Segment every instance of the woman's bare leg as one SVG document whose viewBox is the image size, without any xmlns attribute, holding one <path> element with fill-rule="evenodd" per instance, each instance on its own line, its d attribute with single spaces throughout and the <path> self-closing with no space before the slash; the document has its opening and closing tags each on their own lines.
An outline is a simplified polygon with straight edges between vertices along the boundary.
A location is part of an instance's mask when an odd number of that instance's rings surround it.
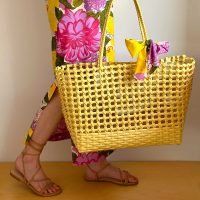
<svg viewBox="0 0 200 200">
<path fill-rule="evenodd" d="M 53 133 L 62 117 L 62 114 L 58 91 L 56 90 L 51 100 L 48 104 L 47 106 L 42 112 L 36 127 L 34 131 L 34 133 L 31 137 L 32 139 L 38 143 L 42 144 L 46 143 L 48 139 L 51 135 Z M 19 169 L 23 174 L 23 163 L 21 162 L 24 162 L 25 170 L 25 175 L 28 180 L 30 179 L 33 174 L 40 165 L 40 160 L 39 162 L 38 156 L 25 155 L 23 161 L 22 160 L 22 154 L 20 154 L 17 158 L 15 163 L 18 170 Z M 35 189 L 40 191 L 42 187 L 46 184 L 43 180 L 42 182 L 33 182 L 32 185 L 33 185 Z M 45 174 L 41 169 L 38 174 L 35 177 L 35 179 L 42 179 L 48 176 L 45 175 Z M 36 150 L 35 150 L 28 145 L 25 146 L 25 151 L 28 153 L 37 153 Z M 47 192 L 55 192 L 59 187 L 58 185 L 54 184 Z"/>
</svg>

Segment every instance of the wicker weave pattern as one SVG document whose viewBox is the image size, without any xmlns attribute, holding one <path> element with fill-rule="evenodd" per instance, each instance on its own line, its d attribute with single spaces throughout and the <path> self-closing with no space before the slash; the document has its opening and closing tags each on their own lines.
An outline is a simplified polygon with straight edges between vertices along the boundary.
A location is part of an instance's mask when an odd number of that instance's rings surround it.
<svg viewBox="0 0 200 200">
<path fill-rule="evenodd" d="M 131 73 L 135 63 L 123 62 L 107 63 L 103 63 L 104 69 L 100 69 L 97 63 L 85 63 L 69 64 L 54 68 L 59 90 L 63 112 L 67 126 L 74 142 L 80 152 L 86 152 L 120 148 L 132 147 L 167 144 L 180 144 L 182 140 L 182 133 L 192 85 L 193 74 L 195 66 L 195 60 L 184 55 L 183 56 L 171 57 L 161 60 L 161 66 L 143 82 L 134 80 Z"/>
</svg>

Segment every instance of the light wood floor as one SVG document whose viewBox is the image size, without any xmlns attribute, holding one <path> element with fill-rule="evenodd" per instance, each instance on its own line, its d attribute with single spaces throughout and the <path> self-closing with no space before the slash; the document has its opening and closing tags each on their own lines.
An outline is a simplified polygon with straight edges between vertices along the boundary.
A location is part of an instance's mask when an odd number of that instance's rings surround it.
<svg viewBox="0 0 200 200">
<path fill-rule="evenodd" d="M 51 197 L 52 200 L 56 199 L 57 200 L 102 200 L 200 200 L 200 162 L 112 162 L 117 166 L 130 171 L 139 178 L 140 182 L 137 186 L 121 186 L 110 183 L 93 183 L 85 182 L 82 178 L 84 173 L 83 168 L 74 166 L 70 163 L 64 162 L 46 162 L 42 164 L 48 175 L 56 182 L 61 185 L 64 191 L 61 195 L 55 197 Z M 0 200 L 28 200 L 43 199 L 35 195 L 22 184 L 9 176 L 9 171 L 13 164 L 14 163 L 0 163 Z"/>
</svg>

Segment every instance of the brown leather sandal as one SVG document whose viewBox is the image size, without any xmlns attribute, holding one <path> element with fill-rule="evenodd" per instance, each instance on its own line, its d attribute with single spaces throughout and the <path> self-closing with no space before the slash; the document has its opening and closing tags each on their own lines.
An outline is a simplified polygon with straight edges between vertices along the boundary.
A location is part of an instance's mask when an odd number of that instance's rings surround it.
<svg viewBox="0 0 200 200">
<path fill-rule="evenodd" d="M 20 172 L 16 167 L 10 171 L 10 175 L 17 180 L 23 183 L 27 186 L 36 194 L 40 196 L 46 197 L 53 196 L 60 194 L 62 191 L 61 187 L 60 189 L 59 189 L 55 192 L 48 192 L 48 188 L 49 189 L 55 184 L 49 178 L 39 179 L 34 179 L 37 173 L 41 170 L 41 166 L 37 169 L 36 170 L 32 177 L 28 180 L 25 175 L 25 168 L 23 160 L 25 155 L 29 155 L 36 156 L 40 155 L 40 154 L 43 149 L 45 144 L 40 144 L 31 139 L 30 140 L 27 144 L 28 145 L 38 152 L 39 153 L 34 154 L 28 153 L 24 150 L 22 152 L 23 173 Z M 41 182 L 43 181 L 47 182 L 46 183 L 44 187 L 43 187 L 41 191 L 36 190 L 31 184 L 31 183 L 36 182 Z M 44 192 L 47 191 L 47 193 Z"/>
<path fill-rule="evenodd" d="M 139 183 L 138 178 L 132 175 L 127 171 L 126 170 L 122 170 L 119 168 L 118 168 L 120 176 L 120 179 L 109 177 L 100 177 L 99 174 L 101 172 L 107 167 L 111 164 L 109 163 L 108 163 L 104 166 L 98 171 L 93 170 L 89 165 L 87 165 L 89 169 L 93 172 L 96 177 L 95 179 L 92 179 L 88 177 L 85 174 L 84 178 L 86 181 L 97 182 L 111 182 L 116 184 L 129 186 L 130 185 L 137 185 Z M 129 179 L 128 179 L 130 176 L 134 178 L 136 180 L 133 182 L 129 182 Z M 125 176 L 125 178 L 123 178 L 123 177 L 123 172 Z"/>
</svg>

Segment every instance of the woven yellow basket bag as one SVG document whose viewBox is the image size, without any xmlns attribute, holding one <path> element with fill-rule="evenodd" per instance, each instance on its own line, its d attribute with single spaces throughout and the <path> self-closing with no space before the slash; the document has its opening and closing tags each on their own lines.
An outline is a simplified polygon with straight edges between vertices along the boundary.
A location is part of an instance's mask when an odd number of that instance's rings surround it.
<svg viewBox="0 0 200 200">
<path fill-rule="evenodd" d="M 182 135 L 192 84 L 195 63 L 194 59 L 184 55 L 180 56 L 168 57 L 160 61 L 160 66 L 143 81 L 139 81 L 133 78 L 133 70 L 136 66 L 136 62 L 103 62 L 103 52 L 105 40 L 107 21 L 113 1 L 111 0 L 106 15 L 106 21 L 103 28 L 98 62 L 68 64 L 56 67 L 55 72 L 58 88 L 61 100 L 62 109 L 66 124 L 70 132 L 73 141 L 80 152 L 87 152 L 132 147 L 156 145 L 177 144 L 181 144 L 182 140 Z M 145 27 L 137 0 L 134 0 L 138 16 L 143 42 L 147 39 Z"/>
</svg>

